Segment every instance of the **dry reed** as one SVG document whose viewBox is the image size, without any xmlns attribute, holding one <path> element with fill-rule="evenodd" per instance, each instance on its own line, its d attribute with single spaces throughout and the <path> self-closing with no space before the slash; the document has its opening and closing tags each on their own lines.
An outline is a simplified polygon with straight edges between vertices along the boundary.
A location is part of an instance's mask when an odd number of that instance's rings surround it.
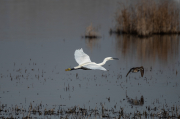
<svg viewBox="0 0 180 119">
<path fill-rule="evenodd" d="M 92 22 L 86 29 L 85 38 L 90 38 L 90 39 L 94 38 L 92 39 L 100 37 L 98 33 L 97 34 L 97 29 L 93 27 Z"/>
<path fill-rule="evenodd" d="M 173 0 L 161 0 L 157 1 L 153 0 L 140 0 L 133 6 L 126 6 L 128 7 L 123 6 L 123 8 L 118 14 L 118 11 L 116 17 L 117 25 L 116 32 L 121 33 L 132 34 L 137 34 L 140 36 L 147 36 L 153 34 L 169 34 L 180 33 L 179 22 L 179 8 Z"/>
</svg>

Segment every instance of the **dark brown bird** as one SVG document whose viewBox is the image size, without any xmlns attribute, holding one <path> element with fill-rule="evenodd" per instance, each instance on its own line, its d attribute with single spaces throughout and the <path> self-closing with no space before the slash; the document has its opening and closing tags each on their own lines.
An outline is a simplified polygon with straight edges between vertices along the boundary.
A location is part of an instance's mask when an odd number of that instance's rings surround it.
<svg viewBox="0 0 180 119">
<path fill-rule="evenodd" d="M 130 69 L 126 76 L 127 77 L 130 72 L 135 73 L 139 72 L 140 70 L 142 78 L 144 74 L 144 70 L 143 66 L 140 67 L 134 67 Z"/>
</svg>

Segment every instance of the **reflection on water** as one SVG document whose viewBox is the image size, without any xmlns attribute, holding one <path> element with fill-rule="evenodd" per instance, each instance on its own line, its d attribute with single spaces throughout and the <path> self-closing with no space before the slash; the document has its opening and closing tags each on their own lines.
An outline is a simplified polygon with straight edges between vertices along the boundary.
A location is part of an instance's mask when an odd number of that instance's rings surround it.
<svg viewBox="0 0 180 119">
<path fill-rule="evenodd" d="M 93 27 L 92 22 L 86 29 L 86 31 L 85 36 L 82 36 L 83 40 L 85 40 L 86 44 L 87 44 L 88 48 L 92 50 L 94 47 L 95 46 L 97 46 L 99 41 L 101 37 L 99 33 L 98 34 L 98 29 L 100 28 L 96 27 Z"/>
<path fill-rule="evenodd" d="M 88 48 L 92 50 L 94 47 L 98 47 L 99 45 L 99 43 L 100 39 L 98 38 L 88 38 L 86 39 L 85 40 L 86 44 Z"/>
<path fill-rule="evenodd" d="M 143 64 L 147 62 L 153 62 L 153 64 L 156 60 L 157 58 L 159 61 L 159 63 L 167 64 L 168 63 L 167 61 L 173 62 L 174 61 L 175 61 L 178 55 L 179 51 L 178 52 L 179 46 L 179 36 L 177 35 L 155 35 L 151 37 L 140 38 L 132 35 L 125 35 L 121 36 L 117 36 L 117 42 L 116 46 L 118 50 L 123 56 L 124 57 L 129 57 L 130 59 L 137 60 Z"/>
<path fill-rule="evenodd" d="M 131 98 L 126 95 L 127 102 L 131 104 L 131 105 L 135 105 L 140 106 L 144 105 L 144 97 L 142 95 L 139 100 L 137 97 L 135 99 Z"/>
</svg>

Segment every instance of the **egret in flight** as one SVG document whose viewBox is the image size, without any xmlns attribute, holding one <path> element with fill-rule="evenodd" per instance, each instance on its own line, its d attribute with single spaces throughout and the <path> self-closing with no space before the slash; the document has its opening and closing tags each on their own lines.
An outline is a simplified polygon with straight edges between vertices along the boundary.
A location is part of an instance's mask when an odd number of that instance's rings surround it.
<svg viewBox="0 0 180 119">
<path fill-rule="evenodd" d="M 144 70 L 143 66 L 139 67 L 134 67 L 130 69 L 126 76 L 127 77 L 130 72 L 135 73 L 140 71 L 141 73 L 142 78 L 144 74 Z"/>
<path fill-rule="evenodd" d="M 106 57 L 103 61 L 103 62 L 98 64 L 94 62 L 91 62 L 90 57 L 86 54 L 84 53 L 82 48 L 77 50 L 76 50 L 74 54 L 75 55 L 75 59 L 76 61 L 79 65 L 73 68 L 69 68 L 64 71 L 69 71 L 78 69 L 91 70 L 99 70 L 108 71 L 103 67 L 101 66 L 103 65 L 109 60 L 119 60 L 118 58 Z"/>
</svg>

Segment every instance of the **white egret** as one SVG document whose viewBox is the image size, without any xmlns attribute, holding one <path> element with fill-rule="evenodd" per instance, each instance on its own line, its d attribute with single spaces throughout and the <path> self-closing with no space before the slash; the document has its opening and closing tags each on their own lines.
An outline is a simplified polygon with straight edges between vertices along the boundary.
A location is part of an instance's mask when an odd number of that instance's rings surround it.
<svg viewBox="0 0 180 119">
<path fill-rule="evenodd" d="M 75 59 L 76 61 L 79 65 L 73 68 L 69 68 L 64 71 L 69 71 L 78 69 L 91 70 L 101 70 L 105 71 L 107 70 L 103 67 L 101 66 L 103 65 L 109 60 L 118 60 L 118 58 L 106 57 L 103 61 L 103 62 L 98 64 L 94 62 L 91 62 L 90 57 L 86 54 L 84 53 L 82 48 L 77 50 L 76 50 L 74 54 L 75 55 Z"/>
</svg>

